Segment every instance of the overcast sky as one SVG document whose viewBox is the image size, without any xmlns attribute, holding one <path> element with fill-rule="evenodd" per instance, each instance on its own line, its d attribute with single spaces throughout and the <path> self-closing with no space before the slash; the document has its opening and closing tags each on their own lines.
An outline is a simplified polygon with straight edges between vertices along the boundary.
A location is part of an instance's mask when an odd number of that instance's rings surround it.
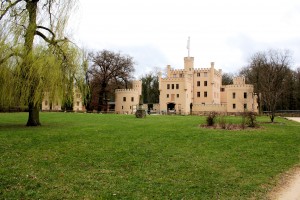
<svg viewBox="0 0 300 200">
<path fill-rule="evenodd" d="M 79 0 L 79 4 L 76 14 L 72 15 L 70 29 L 74 39 L 79 46 L 87 49 L 96 51 L 105 49 L 116 51 L 132 56 L 136 63 L 136 77 L 150 71 L 155 67 L 163 68 L 168 64 L 177 69 L 183 68 L 183 57 L 187 56 L 187 40 L 190 35 L 190 53 L 195 59 L 195 68 L 209 67 L 211 62 L 215 62 L 215 66 L 226 72 L 236 73 L 239 69 L 247 64 L 250 56 L 257 51 L 264 51 L 270 49 L 288 49 L 292 51 L 294 60 L 293 68 L 300 67 L 300 0 L 294 0 L 204 0 L 153 0 L 149 1 L 135 0 Z"/>
</svg>

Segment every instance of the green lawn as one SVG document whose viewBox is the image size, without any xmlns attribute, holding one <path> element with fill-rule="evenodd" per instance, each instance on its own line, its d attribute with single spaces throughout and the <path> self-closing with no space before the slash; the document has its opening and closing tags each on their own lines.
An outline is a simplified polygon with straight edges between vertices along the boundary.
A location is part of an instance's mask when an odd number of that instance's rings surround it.
<svg viewBox="0 0 300 200">
<path fill-rule="evenodd" d="M 68 113 L 41 113 L 42 127 L 25 127 L 27 113 L 0 114 L 0 199 L 245 199 L 249 198 L 264 199 L 266 194 L 275 184 L 279 174 L 300 163 L 300 123 L 293 122 L 278 118 L 274 119 L 280 123 L 270 124 L 263 123 L 261 129 L 253 130 L 231 131 L 199 128 L 199 124 L 205 123 L 205 117 L 191 116 L 148 116 L 144 119 L 138 119 L 131 115 L 112 115 Z M 268 122 L 269 118 L 264 117 L 257 120 Z M 240 118 L 230 118 L 231 121 L 236 121 Z"/>
</svg>

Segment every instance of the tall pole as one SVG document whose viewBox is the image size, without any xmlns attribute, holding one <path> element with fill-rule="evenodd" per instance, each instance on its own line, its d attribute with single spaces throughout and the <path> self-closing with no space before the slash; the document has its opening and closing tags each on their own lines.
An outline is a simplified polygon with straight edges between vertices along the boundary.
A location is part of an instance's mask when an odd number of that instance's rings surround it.
<svg viewBox="0 0 300 200">
<path fill-rule="evenodd" d="M 188 53 L 188 57 L 190 57 L 190 35 L 188 38 L 187 45 Z"/>
</svg>

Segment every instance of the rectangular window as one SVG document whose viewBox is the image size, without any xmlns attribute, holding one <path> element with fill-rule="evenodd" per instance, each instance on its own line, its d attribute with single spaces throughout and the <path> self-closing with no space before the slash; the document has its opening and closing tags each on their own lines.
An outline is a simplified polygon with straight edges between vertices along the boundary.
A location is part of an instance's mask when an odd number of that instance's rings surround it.
<svg viewBox="0 0 300 200">
<path fill-rule="evenodd" d="M 197 73 L 197 77 L 200 77 L 200 73 Z"/>
<path fill-rule="evenodd" d="M 134 101 L 134 97 L 131 97 L 131 101 L 133 102 Z"/>
<path fill-rule="evenodd" d="M 180 76 L 182 79 L 183 75 L 184 74 L 179 74 L 179 78 Z"/>
<path fill-rule="evenodd" d="M 126 102 L 126 97 L 123 97 L 123 101 Z"/>
<path fill-rule="evenodd" d="M 248 93 L 244 92 L 244 99 L 247 99 L 247 94 Z"/>
<path fill-rule="evenodd" d="M 197 92 L 197 97 L 200 97 L 200 92 Z"/>
<path fill-rule="evenodd" d="M 179 89 L 179 84 L 176 84 L 176 89 Z"/>
<path fill-rule="evenodd" d="M 220 91 L 223 92 L 225 91 L 225 88 L 220 88 Z"/>
<path fill-rule="evenodd" d="M 174 84 L 172 84 L 172 89 L 174 89 Z"/>
<path fill-rule="evenodd" d="M 169 94 L 167 94 L 167 98 L 169 98 Z"/>
<path fill-rule="evenodd" d="M 197 81 L 197 86 L 200 86 L 200 81 Z"/>
<path fill-rule="evenodd" d="M 207 97 L 207 93 L 208 94 L 206 90 L 204 93 L 204 97 Z"/>
<path fill-rule="evenodd" d="M 234 91 L 232 94 L 232 98 L 235 99 L 236 95 L 236 93 Z"/>
<path fill-rule="evenodd" d="M 247 109 L 247 104 L 244 104 L 244 109 Z"/>
<path fill-rule="evenodd" d="M 207 77 L 207 72 L 204 72 L 204 77 Z"/>
<path fill-rule="evenodd" d="M 207 86 L 207 81 L 204 81 L 204 86 Z"/>
<path fill-rule="evenodd" d="M 170 89 L 170 84 L 167 84 L 167 89 Z"/>
<path fill-rule="evenodd" d="M 77 101 L 77 105 L 78 107 L 80 103 L 78 102 L 80 101 Z"/>
<path fill-rule="evenodd" d="M 177 98 L 179 98 L 179 94 L 177 94 Z"/>
<path fill-rule="evenodd" d="M 236 104 L 233 104 L 233 107 L 231 108 L 235 109 L 236 108 Z"/>
</svg>

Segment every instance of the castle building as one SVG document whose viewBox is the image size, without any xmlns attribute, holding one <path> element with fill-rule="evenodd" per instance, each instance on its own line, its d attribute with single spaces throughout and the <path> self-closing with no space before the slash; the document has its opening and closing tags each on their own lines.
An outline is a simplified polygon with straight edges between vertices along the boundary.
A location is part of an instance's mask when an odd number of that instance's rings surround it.
<svg viewBox="0 0 300 200">
<path fill-rule="evenodd" d="M 115 113 L 120 114 L 134 114 L 136 111 L 137 107 L 139 104 L 140 96 L 142 93 L 142 81 L 133 81 L 132 85 L 133 85 L 132 89 L 116 89 L 115 92 Z"/>
<path fill-rule="evenodd" d="M 188 114 L 199 114 L 213 111 L 218 112 L 235 113 L 244 112 L 245 110 L 257 112 L 257 102 L 256 97 L 253 92 L 253 85 L 245 84 L 245 77 L 235 77 L 232 85 L 222 86 L 222 69 L 216 70 L 213 61 L 211 64 L 210 68 L 194 68 L 194 57 L 184 57 L 184 69 L 172 69 L 170 65 L 167 66 L 167 73 L 166 77 L 159 76 L 159 86 L 160 96 L 159 103 L 161 113 L 177 113 L 185 115 Z"/>
<path fill-rule="evenodd" d="M 58 99 L 51 100 L 48 93 L 46 92 L 44 95 L 44 97 L 42 103 L 42 111 L 61 111 L 62 109 L 61 101 L 62 100 Z M 77 88 L 73 90 L 73 111 L 78 112 L 86 111 L 84 106 L 83 103 L 82 95 L 79 89 L 78 90 Z"/>
</svg>

